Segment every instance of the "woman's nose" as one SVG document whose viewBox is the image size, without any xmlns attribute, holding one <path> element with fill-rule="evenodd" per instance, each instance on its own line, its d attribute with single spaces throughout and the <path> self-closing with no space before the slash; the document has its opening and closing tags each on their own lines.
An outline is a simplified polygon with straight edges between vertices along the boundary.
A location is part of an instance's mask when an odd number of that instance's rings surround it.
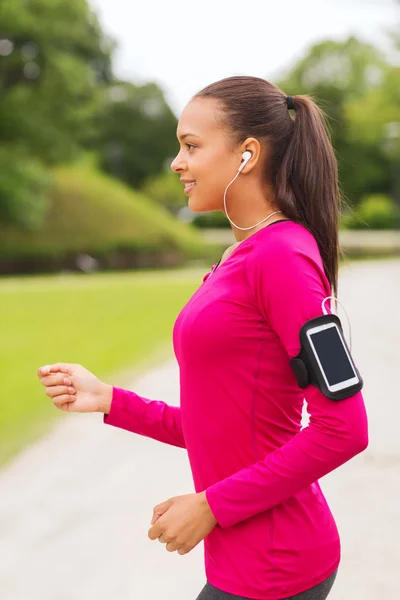
<svg viewBox="0 0 400 600">
<path fill-rule="evenodd" d="M 183 170 L 184 168 L 183 162 L 180 157 L 180 153 L 178 153 L 178 154 L 172 162 L 170 166 L 171 170 L 175 172 L 178 172 Z"/>
</svg>

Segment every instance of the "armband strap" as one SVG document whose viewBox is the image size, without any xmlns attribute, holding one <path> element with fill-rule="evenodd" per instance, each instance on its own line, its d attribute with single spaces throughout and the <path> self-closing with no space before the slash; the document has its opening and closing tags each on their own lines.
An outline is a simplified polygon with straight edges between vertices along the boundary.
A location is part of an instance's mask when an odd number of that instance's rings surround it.
<svg viewBox="0 0 400 600">
<path fill-rule="evenodd" d="M 301 327 L 299 335 L 301 348 L 299 354 L 290 360 L 290 364 L 300 388 L 305 388 L 309 385 L 313 385 L 319 389 L 325 396 L 332 400 L 341 400 L 351 396 L 362 389 L 363 385 L 363 381 L 355 365 L 344 337 L 340 319 L 335 314 L 326 314 L 308 321 Z M 338 327 L 344 344 L 351 358 L 358 381 L 342 389 L 334 391 L 329 389 L 322 372 L 321 368 L 311 347 L 307 332 L 311 329 L 329 323 L 335 323 Z M 331 360 L 340 360 L 333 348 Z"/>
</svg>

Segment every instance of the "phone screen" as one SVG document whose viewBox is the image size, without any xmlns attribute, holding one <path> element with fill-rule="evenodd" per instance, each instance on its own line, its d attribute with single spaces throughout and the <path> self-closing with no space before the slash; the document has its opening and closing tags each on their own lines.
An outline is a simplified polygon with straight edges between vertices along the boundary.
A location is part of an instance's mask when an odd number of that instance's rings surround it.
<svg viewBox="0 0 400 600">
<path fill-rule="evenodd" d="M 337 328 L 334 326 L 309 335 L 310 337 L 322 366 L 324 372 L 330 387 L 357 376 L 350 362 L 343 344 L 338 332 Z"/>
</svg>

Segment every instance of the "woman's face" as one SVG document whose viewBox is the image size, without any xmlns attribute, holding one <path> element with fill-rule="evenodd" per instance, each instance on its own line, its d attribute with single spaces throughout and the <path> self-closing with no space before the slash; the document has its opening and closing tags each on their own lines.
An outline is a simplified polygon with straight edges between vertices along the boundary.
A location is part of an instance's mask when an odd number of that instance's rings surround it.
<svg viewBox="0 0 400 600">
<path fill-rule="evenodd" d="M 179 175 L 189 199 L 188 206 L 194 212 L 210 211 L 223 209 L 223 196 L 226 187 L 236 174 L 241 162 L 240 150 L 233 149 L 232 144 L 222 126 L 217 122 L 218 104 L 216 100 L 207 98 L 196 98 L 186 106 L 179 120 L 177 132 L 177 136 L 180 143 L 180 151 L 171 164 L 171 169 Z M 189 182 L 196 182 L 190 186 Z"/>
</svg>

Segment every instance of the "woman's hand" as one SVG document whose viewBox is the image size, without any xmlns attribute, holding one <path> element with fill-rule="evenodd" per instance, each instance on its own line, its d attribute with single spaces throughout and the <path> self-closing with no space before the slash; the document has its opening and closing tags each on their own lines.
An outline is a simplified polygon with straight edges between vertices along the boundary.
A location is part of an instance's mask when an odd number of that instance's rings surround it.
<svg viewBox="0 0 400 600">
<path fill-rule="evenodd" d="M 158 505 L 154 508 L 152 522 L 151 520 L 152 527 L 149 529 L 148 536 L 152 541 L 158 539 L 162 543 L 166 543 L 166 548 L 168 552 L 178 551 L 179 555 L 187 554 L 205 538 L 217 524 L 217 522 L 208 504 L 205 492 L 195 494 L 189 494 L 171 498 L 165 502 Z"/>
<path fill-rule="evenodd" d="M 110 409 L 112 397 L 112 386 L 106 384 L 102 382 L 93 374 L 79 364 L 57 363 L 57 364 L 44 366 L 38 369 L 38 376 L 41 382 L 46 388 L 45 392 L 52 400 L 54 405 L 61 410 L 71 412 L 99 412 L 108 413 Z"/>
</svg>

